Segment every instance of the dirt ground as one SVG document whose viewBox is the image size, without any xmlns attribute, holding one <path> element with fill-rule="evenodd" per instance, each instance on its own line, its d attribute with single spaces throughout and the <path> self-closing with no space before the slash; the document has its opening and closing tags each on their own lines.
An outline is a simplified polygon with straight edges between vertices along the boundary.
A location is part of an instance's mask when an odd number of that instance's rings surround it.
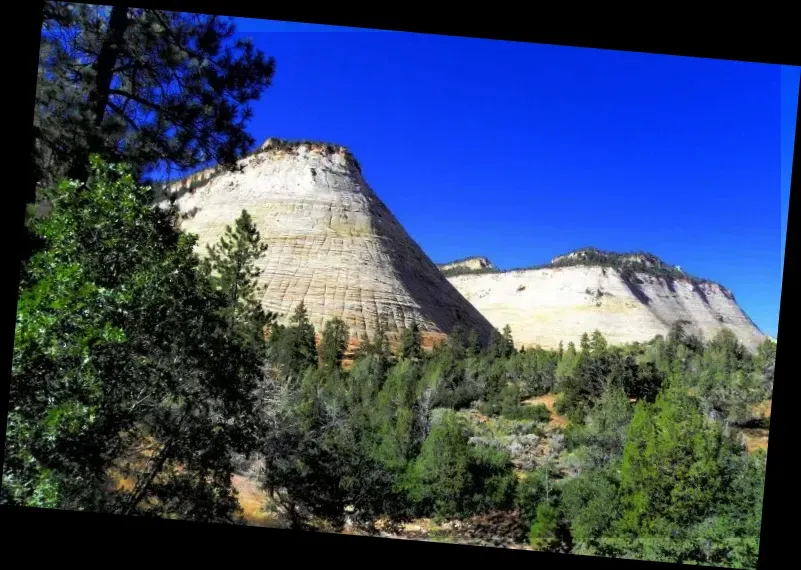
<svg viewBox="0 0 801 570">
<path fill-rule="evenodd" d="M 541 396 L 528 399 L 523 402 L 524 405 L 537 405 L 544 404 L 551 414 L 549 424 L 553 427 L 563 428 L 567 426 L 568 422 L 567 418 L 557 413 L 554 408 L 556 400 L 556 394 L 550 393 Z"/>
</svg>

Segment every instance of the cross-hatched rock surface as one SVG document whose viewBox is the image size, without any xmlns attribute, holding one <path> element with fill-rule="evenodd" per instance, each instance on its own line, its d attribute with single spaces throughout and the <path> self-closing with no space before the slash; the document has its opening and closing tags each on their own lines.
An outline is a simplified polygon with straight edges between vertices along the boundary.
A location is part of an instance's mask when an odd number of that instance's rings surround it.
<svg viewBox="0 0 801 570">
<path fill-rule="evenodd" d="M 335 317 L 343 319 L 353 337 L 366 333 L 372 339 L 379 314 L 386 319 L 388 333 L 396 333 L 415 321 L 423 332 L 449 333 L 456 324 L 475 330 L 486 340 L 492 325 L 449 283 L 362 177 L 361 168 L 346 148 L 322 144 L 290 144 L 270 139 L 255 153 L 239 161 L 239 171 L 206 171 L 171 187 L 168 191 L 182 215 L 181 228 L 199 236 L 198 250 L 203 253 L 207 244 L 214 243 L 246 208 L 269 248 L 257 265 L 262 270 L 263 306 L 286 320 L 302 300 L 312 323 L 319 333 L 327 321 Z"/>
</svg>

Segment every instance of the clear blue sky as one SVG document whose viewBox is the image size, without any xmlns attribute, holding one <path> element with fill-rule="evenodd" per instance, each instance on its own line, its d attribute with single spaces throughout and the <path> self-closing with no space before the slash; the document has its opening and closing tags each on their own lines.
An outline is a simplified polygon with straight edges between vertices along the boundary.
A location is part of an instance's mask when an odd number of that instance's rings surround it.
<svg viewBox="0 0 801 570">
<path fill-rule="evenodd" d="M 587 245 L 615 251 L 647 250 L 695 275 L 715 280 L 730 288 L 744 309 L 765 333 L 776 336 L 800 68 L 394 32 L 372 32 L 290 23 L 238 19 L 238 29 L 277 61 L 274 85 L 255 106 L 250 131 L 259 142 L 268 137 L 327 140 L 350 147 L 360 162 L 366 179 L 431 258 L 437 262 L 483 254 L 503 269 L 543 263 L 555 255 Z"/>
</svg>

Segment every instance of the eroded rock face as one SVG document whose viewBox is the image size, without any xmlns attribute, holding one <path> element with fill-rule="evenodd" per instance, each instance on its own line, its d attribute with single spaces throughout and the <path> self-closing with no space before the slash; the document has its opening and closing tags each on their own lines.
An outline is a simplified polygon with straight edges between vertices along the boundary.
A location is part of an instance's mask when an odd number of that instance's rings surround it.
<svg viewBox="0 0 801 570">
<path fill-rule="evenodd" d="M 712 283 L 693 284 L 690 280 L 661 278 L 643 273 L 635 273 L 636 281 L 623 276 L 619 270 L 608 267 L 579 265 L 497 273 L 453 276 L 448 279 L 497 328 L 510 324 L 516 345 L 556 348 L 561 340 L 565 346 L 571 341 L 578 346 L 582 334 L 600 330 L 610 343 L 645 342 L 659 334 L 666 335 L 671 325 L 677 321 L 685 321 L 686 330 L 709 340 L 722 328 L 729 328 L 748 349 L 753 350 L 767 338 L 753 323 L 737 304 L 733 296 L 725 287 Z"/>
<path fill-rule="evenodd" d="M 385 316 L 390 334 L 416 322 L 423 331 L 446 334 L 458 323 L 487 339 L 492 325 L 458 293 L 416 243 L 365 181 L 358 163 L 345 148 L 322 144 L 288 144 L 271 138 L 255 154 L 240 161 L 238 172 L 205 172 L 174 187 L 171 192 L 182 217 L 181 228 L 199 236 L 199 251 L 205 252 L 205 245 L 216 242 L 225 230 L 246 208 L 269 248 L 258 264 L 262 272 L 263 306 L 286 319 L 302 300 L 312 323 L 319 332 L 332 317 L 343 318 L 353 337 L 366 333 L 372 339 L 379 314 Z"/>
<path fill-rule="evenodd" d="M 476 256 L 439 265 L 440 270 L 445 271 L 455 269 L 477 270 L 490 269 L 494 269 L 495 267 L 488 258 L 480 256 Z"/>
</svg>

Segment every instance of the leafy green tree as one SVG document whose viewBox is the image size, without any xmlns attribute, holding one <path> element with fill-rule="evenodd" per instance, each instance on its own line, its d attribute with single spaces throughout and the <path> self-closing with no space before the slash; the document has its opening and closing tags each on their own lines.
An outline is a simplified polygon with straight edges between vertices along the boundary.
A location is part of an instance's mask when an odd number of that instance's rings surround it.
<svg viewBox="0 0 801 570">
<path fill-rule="evenodd" d="M 101 6 L 49 1 L 45 5 L 35 112 L 35 146 L 34 163 L 39 178 L 49 182 L 65 174 L 84 180 L 90 153 L 98 153 L 111 162 L 124 162 L 133 166 L 135 177 L 160 165 L 183 170 L 213 161 L 231 166 L 254 142 L 245 129 L 251 115 L 250 102 L 257 100 L 271 84 L 275 62 L 254 48 L 248 40 L 234 39 L 235 28 L 231 20 L 215 16 L 130 7 L 125 5 Z"/>
<path fill-rule="evenodd" d="M 324 328 L 321 341 L 319 347 L 319 359 L 322 366 L 329 368 L 335 368 L 340 366 L 348 344 L 348 332 L 344 321 L 338 318 L 334 318 L 327 322 Z"/>
<path fill-rule="evenodd" d="M 509 357 L 514 351 L 514 347 L 504 335 L 496 329 L 492 329 L 489 340 L 488 351 L 491 356 L 498 359 L 504 359 Z M 509 331 L 510 339 L 511 337 L 511 332 Z"/>
<path fill-rule="evenodd" d="M 233 453 L 247 453 L 255 448 L 258 428 L 252 398 L 262 374 L 263 352 L 242 341 L 224 316 L 231 300 L 215 287 L 194 251 L 195 237 L 174 230 L 174 212 L 151 208 L 150 189 L 138 186 L 126 168 L 105 165 L 94 157 L 88 184 L 61 182 L 51 215 L 34 226 L 47 246 L 30 260 L 25 286 L 19 296 L 3 479 L 4 500 L 16 504 L 132 514 L 136 513 L 209 521 L 230 521 L 238 508 L 231 482 Z M 115 478 L 129 475 L 133 487 L 115 486 Z"/>
<path fill-rule="evenodd" d="M 521 514 L 522 521 L 529 529 L 536 519 L 537 515 L 537 507 L 546 497 L 546 481 L 544 471 L 540 470 L 525 473 L 523 478 L 518 482 L 515 497 L 515 506 Z"/>
<path fill-rule="evenodd" d="M 465 330 L 461 325 L 458 324 L 454 326 L 447 339 L 447 344 L 454 359 L 463 359 L 466 355 L 467 342 Z"/>
<path fill-rule="evenodd" d="M 504 340 L 509 347 L 512 347 L 513 351 L 514 343 L 512 333 L 510 325 L 506 324 L 502 331 L 502 335 Z"/>
<path fill-rule="evenodd" d="M 578 364 L 578 354 L 573 342 L 569 342 L 567 348 L 560 357 L 555 373 L 556 382 L 555 387 L 558 390 L 562 391 L 562 386 L 566 380 L 575 374 L 575 370 Z"/>
<path fill-rule="evenodd" d="M 374 428 L 376 455 L 392 472 L 399 474 L 405 470 L 410 460 L 414 459 L 425 437 L 428 421 L 427 410 L 421 410 L 418 402 L 424 396 L 419 367 L 410 360 L 403 359 L 390 369 L 373 405 L 372 415 Z"/>
<path fill-rule="evenodd" d="M 382 314 L 377 316 L 372 340 L 371 342 L 365 333 L 362 338 L 355 356 L 359 359 L 371 356 L 375 358 L 383 371 L 385 373 L 389 366 L 392 353 L 387 335 L 387 327 L 386 316 Z"/>
<path fill-rule="evenodd" d="M 400 353 L 402 358 L 418 359 L 422 357 L 422 343 L 420 330 L 416 322 L 414 322 L 408 327 L 403 329 L 401 336 L 401 346 Z"/>
<path fill-rule="evenodd" d="M 755 368 L 762 374 L 763 380 L 763 387 L 767 398 L 772 396 L 777 346 L 776 342 L 770 339 L 766 339 L 758 346 L 755 361 Z"/>
<path fill-rule="evenodd" d="M 312 519 L 322 519 L 334 530 L 341 530 L 345 522 L 346 506 L 355 508 L 350 516 L 356 523 L 369 525 L 385 514 L 394 520 L 403 517 L 407 509 L 406 502 L 394 475 L 372 455 L 372 441 L 367 436 L 373 433 L 368 402 L 361 402 L 361 396 L 370 397 L 370 391 L 348 384 L 344 373 L 337 368 L 306 369 L 299 387 L 290 391 L 287 400 L 278 403 L 273 426 L 266 431 L 263 446 L 264 465 L 263 485 L 283 509 L 293 527 L 308 528 Z M 361 368 L 375 363 L 374 358 L 358 362 L 356 367 Z"/>
</svg>

